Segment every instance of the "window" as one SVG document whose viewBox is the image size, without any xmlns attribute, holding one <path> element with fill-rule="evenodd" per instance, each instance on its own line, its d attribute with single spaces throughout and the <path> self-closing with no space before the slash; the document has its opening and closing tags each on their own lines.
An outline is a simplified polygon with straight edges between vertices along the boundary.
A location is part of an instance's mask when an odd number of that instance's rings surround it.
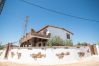
<svg viewBox="0 0 99 66">
<path fill-rule="evenodd" d="M 70 39 L 70 34 L 67 34 L 67 39 Z"/>
</svg>

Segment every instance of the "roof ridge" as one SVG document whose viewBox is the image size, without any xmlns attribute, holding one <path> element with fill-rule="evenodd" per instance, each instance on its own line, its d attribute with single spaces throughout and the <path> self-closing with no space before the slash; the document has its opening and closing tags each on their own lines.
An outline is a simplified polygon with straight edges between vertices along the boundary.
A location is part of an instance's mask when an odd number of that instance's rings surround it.
<svg viewBox="0 0 99 66">
<path fill-rule="evenodd" d="M 43 30 L 44 29 L 46 29 L 48 27 L 52 27 L 62 29 L 72 34 L 74 34 L 68 30 L 67 30 L 64 28 L 59 27 L 55 26 L 47 25 L 38 31 L 37 32 L 37 33 Z"/>
</svg>

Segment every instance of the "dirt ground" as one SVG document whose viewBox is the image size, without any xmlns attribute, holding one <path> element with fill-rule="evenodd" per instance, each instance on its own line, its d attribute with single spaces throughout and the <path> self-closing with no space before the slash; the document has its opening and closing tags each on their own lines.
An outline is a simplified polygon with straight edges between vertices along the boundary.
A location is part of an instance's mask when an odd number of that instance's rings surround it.
<svg viewBox="0 0 99 66">
<path fill-rule="evenodd" d="M 70 64 L 57 65 L 29 65 L 23 64 L 19 64 L 8 62 L 0 62 L 0 66 L 99 66 L 99 60 L 98 62 L 96 61 L 90 61 L 86 62 L 82 62 Z"/>
</svg>

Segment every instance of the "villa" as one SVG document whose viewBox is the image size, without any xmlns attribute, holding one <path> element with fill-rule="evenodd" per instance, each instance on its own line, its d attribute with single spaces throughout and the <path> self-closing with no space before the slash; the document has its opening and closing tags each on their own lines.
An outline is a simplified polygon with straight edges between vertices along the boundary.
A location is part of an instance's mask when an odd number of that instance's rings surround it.
<svg viewBox="0 0 99 66">
<path fill-rule="evenodd" d="M 36 32 L 35 30 L 31 29 L 31 32 L 27 33 L 25 37 L 24 35 L 20 40 L 20 47 L 36 47 L 47 46 L 47 41 L 56 36 L 60 37 L 62 40 L 72 40 L 73 33 L 63 28 L 52 26 L 46 25 L 48 26 L 46 26 L 40 30 Z"/>
<path fill-rule="evenodd" d="M 35 30 L 31 29 L 32 30 L 20 39 L 20 45 L 17 47 L 13 47 L 13 45 L 11 43 L 7 44 L 5 48 L 1 50 L 0 51 L 0 61 L 5 61 L 17 63 L 26 64 L 44 65 L 51 65 L 62 64 L 75 63 L 79 61 L 80 60 L 88 58 L 94 55 L 95 55 L 99 56 L 99 45 L 90 45 L 90 44 L 83 46 L 78 46 L 80 45 L 74 46 L 76 45 L 70 46 L 64 46 L 66 45 L 59 46 L 61 45 L 56 46 L 57 44 L 56 42 L 56 45 L 49 47 L 51 46 L 47 46 L 47 42 L 51 39 L 56 36 L 60 37 L 63 40 L 72 40 L 73 33 L 63 28 L 52 26 L 48 26 L 50 25 L 46 26 L 40 30 L 36 32 Z"/>
</svg>

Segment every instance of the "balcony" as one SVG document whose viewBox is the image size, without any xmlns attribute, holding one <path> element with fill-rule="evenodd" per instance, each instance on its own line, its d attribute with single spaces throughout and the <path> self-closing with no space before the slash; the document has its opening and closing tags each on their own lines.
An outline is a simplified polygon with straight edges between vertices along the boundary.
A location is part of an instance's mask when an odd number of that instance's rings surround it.
<svg viewBox="0 0 99 66">
<path fill-rule="evenodd" d="M 35 32 L 29 32 L 31 33 L 27 33 L 26 36 L 23 36 L 20 41 L 21 43 L 29 40 L 32 38 L 36 38 L 49 39 L 50 37 L 50 33 L 49 35 L 37 33 Z"/>
</svg>

